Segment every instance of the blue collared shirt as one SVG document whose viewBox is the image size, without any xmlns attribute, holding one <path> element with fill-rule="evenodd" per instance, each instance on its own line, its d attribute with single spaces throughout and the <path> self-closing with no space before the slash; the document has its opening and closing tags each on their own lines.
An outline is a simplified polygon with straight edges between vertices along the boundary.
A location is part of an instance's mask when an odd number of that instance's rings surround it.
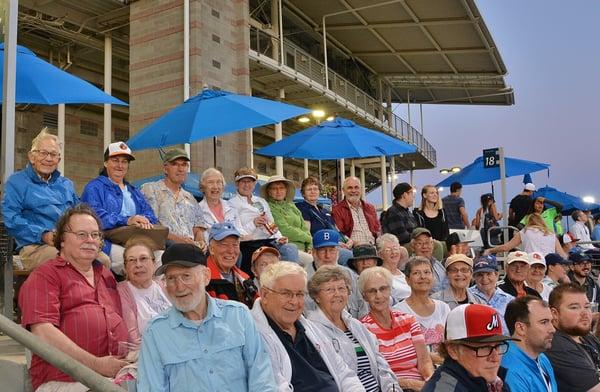
<svg viewBox="0 0 600 392">
<path fill-rule="evenodd" d="M 509 342 L 509 349 L 502 359 L 501 366 L 507 369 L 507 374 L 504 380 L 508 385 L 512 391 L 547 392 L 557 392 L 557 384 L 552 366 L 548 358 L 543 353 L 538 356 L 537 360 L 532 359 L 519 347 L 513 342 Z"/>
<path fill-rule="evenodd" d="M 142 339 L 138 378 L 138 391 L 171 391 L 175 392 L 210 391 L 276 391 L 275 381 L 270 360 L 262 339 L 248 310 L 244 305 L 236 302 L 215 299 L 208 296 L 207 316 L 200 322 L 196 323 L 186 318 L 174 307 L 150 321 Z"/>
</svg>

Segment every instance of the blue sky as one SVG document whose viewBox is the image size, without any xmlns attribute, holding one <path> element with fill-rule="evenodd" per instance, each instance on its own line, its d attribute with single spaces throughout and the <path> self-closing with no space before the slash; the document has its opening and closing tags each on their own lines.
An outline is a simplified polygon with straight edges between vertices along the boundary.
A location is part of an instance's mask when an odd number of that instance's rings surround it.
<svg viewBox="0 0 600 392">
<path fill-rule="evenodd" d="M 476 3 L 508 69 L 507 82 L 515 91 L 515 106 L 423 105 L 424 134 L 437 150 L 437 169 L 415 171 L 415 185 L 435 184 L 443 179 L 438 168 L 469 165 L 486 148 L 503 146 L 508 156 L 552 164 L 549 179 L 545 171 L 532 174 L 534 182 L 538 187 L 549 185 L 580 196 L 591 195 L 600 201 L 600 175 L 597 162 L 600 155 L 599 114 L 600 72 L 600 24 L 597 20 L 600 15 L 600 2 L 588 0 L 559 1 L 555 0 L 477 0 Z M 480 194 L 491 191 L 489 184 L 465 186 L 463 192 L 470 220 L 478 206 Z M 522 177 L 512 177 L 507 180 L 508 200 L 522 189 Z M 407 105 L 399 105 L 395 112 L 407 120 Z M 420 128 L 418 106 L 412 105 L 412 119 L 417 119 L 416 128 Z M 496 182 L 496 200 L 500 203 L 499 182 Z M 400 175 L 399 181 L 408 180 L 408 174 Z"/>
</svg>

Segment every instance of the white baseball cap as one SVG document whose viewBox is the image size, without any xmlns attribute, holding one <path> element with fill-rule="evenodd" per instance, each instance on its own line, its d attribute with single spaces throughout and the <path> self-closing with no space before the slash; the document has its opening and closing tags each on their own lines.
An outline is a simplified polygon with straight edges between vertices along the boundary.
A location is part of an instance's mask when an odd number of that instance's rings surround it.
<svg viewBox="0 0 600 392">
<path fill-rule="evenodd" d="M 528 254 L 530 259 L 529 263 L 530 265 L 539 264 L 544 265 L 542 266 L 546 267 L 546 263 L 545 258 L 543 254 L 539 252 L 532 252 Z"/>
<path fill-rule="evenodd" d="M 108 158 L 116 156 L 123 155 L 127 156 L 129 160 L 135 160 L 135 158 L 132 154 L 131 150 L 123 141 L 117 141 L 119 142 L 110 143 L 104 154 L 104 161 L 108 160 Z"/>
<path fill-rule="evenodd" d="M 508 265 L 514 262 L 519 261 L 523 262 L 529 265 L 530 265 L 531 261 L 528 253 L 521 251 L 513 251 L 515 252 L 510 252 L 507 256 L 506 261 L 506 265 Z"/>
</svg>

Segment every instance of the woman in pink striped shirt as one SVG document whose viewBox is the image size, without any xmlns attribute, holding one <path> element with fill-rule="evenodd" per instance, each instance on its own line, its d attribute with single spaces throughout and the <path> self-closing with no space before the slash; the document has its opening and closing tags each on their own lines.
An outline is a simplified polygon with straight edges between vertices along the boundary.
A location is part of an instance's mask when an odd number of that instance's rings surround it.
<svg viewBox="0 0 600 392">
<path fill-rule="evenodd" d="M 418 322 L 414 316 L 402 313 L 391 309 L 390 304 L 390 295 L 393 278 L 387 269 L 380 267 L 373 267 L 362 271 L 358 282 L 359 288 L 370 307 L 370 312 L 361 320 L 372 333 L 378 338 L 380 351 L 398 378 L 400 386 L 404 389 L 419 391 L 433 373 L 433 365 L 425 344 L 425 340 Z"/>
</svg>

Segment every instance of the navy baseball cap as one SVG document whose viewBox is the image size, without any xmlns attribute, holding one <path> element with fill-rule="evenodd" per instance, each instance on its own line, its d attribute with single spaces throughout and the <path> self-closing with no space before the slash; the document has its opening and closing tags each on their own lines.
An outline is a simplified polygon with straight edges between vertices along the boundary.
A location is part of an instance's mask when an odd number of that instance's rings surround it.
<svg viewBox="0 0 600 392">
<path fill-rule="evenodd" d="M 155 276 L 161 275 L 167 270 L 168 266 L 175 265 L 191 268 L 200 265 L 207 266 L 207 260 L 205 255 L 200 248 L 192 244 L 175 243 L 166 249 L 161 258 L 162 265 L 155 270 Z"/>
<path fill-rule="evenodd" d="M 229 236 L 241 237 L 241 235 L 232 223 L 228 222 L 224 222 L 220 223 L 216 223 L 210 228 L 209 235 L 209 241 L 214 240 L 212 239 L 219 241 Z"/>
<path fill-rule="evenodd" d="M 338 246 L 340 240 L 339 233 L 335 230 L 327 229 L 323 229 L 316 232 L 313 236 L 313 248 L 318 249 L 318 248 L 327 247 Z"/>
<path fill-rule="evenodd" d="M 571 264 L 571 261 L 567 260 L 557 253 L 550 253 L 545 256 L 546 265 L 547 264 L 548 266 L 553 265 L 559 264 L 566 265 Z"/>
<path fill-rule="evenodd" d="M 587 261 L 591 261 L 591 260 L 590 256 L 584 253 L 570 253 L 569 256 L 569 261 L 570 261 L 574 264 L 581 263 Z"/>
<path fill-rule="evenodd" d="M 476 257 L 473 261 L 473 276 L 479 272 L 493 272 L 498 271 L 498 266 L 496 258 L 494 255 L 490 255 L 486 256 L 482 256 Z"/>
</svg>

